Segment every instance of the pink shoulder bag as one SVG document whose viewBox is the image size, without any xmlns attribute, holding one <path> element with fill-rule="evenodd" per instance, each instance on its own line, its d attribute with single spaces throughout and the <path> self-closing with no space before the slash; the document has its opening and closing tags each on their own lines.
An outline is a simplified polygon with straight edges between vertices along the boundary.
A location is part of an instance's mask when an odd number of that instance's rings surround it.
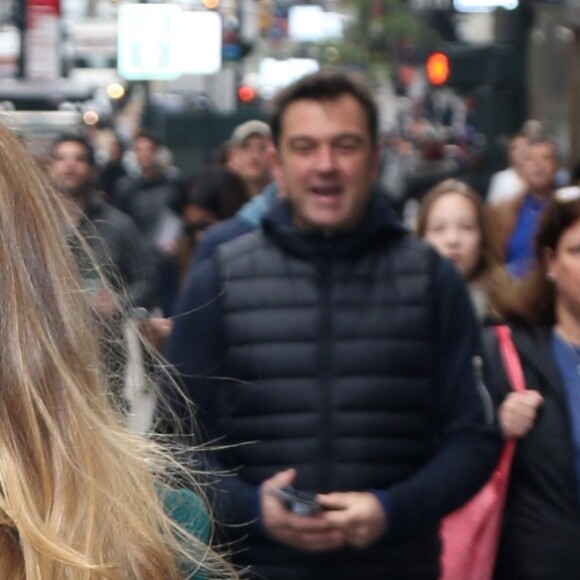
<svg viewBox="0 0 580 580">
<path fill-rule="evenodd" d="M 440 531 L 442 544 L 441 567 L 441 580 L 491 580 L 496 561 L 503 514 L 509 483 L 510 471 L 516 444 L 514 439 L 506 441 L 497 465 L 490 479 L 478 493 L 463 506 L 443 519 Z M 520 361 L 511 337 L 510 329 L 506 325 L 495 327 L 503 364 L 512 389 L 517 392 L 524 392 L 526 388 Z"/>
</svg>

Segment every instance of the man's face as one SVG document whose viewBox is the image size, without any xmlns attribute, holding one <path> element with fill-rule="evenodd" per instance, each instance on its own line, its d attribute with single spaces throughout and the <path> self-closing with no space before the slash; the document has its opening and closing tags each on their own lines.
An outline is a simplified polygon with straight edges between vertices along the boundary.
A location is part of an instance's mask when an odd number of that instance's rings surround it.
<svg viewBox="0 0 580 580">
<path fill-rule="evenodd" d="M 82 144 L 71 141 L 65 141 L 58 144 L 53 150 L 52 175 L 56 187 L 63 193 L 72 197 L 78 197 L 83 195 L 93 187 L 95 176 L 95 168 L 91 165 L 86 151 Z"/>
<path fill-rule="evenodd" d="M 283 114 L 275 170 L 276 178 L 281 190 L 285 192 L 293 208 L 295 225 L 301 229 L 321 231 L 328 235 L 338 231 L 351 229 L 360 222 L 366 210 L 372 184 L 375 180 L 378 166 L 378 150 L 371 141 L 364 109 L 352 95 L 345 95 L 331 101 L 299 100 L 289 105 Z"/>
<path fill-rule="evenodd" d="M 537 192 L 541 194 L 546 192 L 550 192 L 554 189 L 555 177 L 558 169 L 558 165 L 554 148 L 551 143 L 536 143 L 528 146 L 526 153 L 526 158 L 524 164 L 524 178 L 527 182 L 530 190 L 533 193 Z"/>
<path fill-rule="evenodd" d="M 257 134 L 253 134 L 246 138 L 239 146 L 232 149 L 231 166 L 241 176 L 243 180 L 251 183 L 255 182 L 264 183 L 270 180 L 270 160 L 269 141 L 264 137 Z"/>
<path fill-rule="evenodd" d="M 155 143 L 151 139 L 143 137 L 135 139 L 134 146 L 134 150 L 139 167 L 143 170 L 146 171 L 157 166 L 157 151 Z"/>
</svg>

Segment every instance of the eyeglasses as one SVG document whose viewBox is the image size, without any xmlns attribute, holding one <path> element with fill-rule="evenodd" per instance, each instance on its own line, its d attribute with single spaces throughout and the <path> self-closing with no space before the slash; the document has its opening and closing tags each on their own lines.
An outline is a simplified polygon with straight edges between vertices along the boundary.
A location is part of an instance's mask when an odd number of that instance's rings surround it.
<svg viewBox="0 0 580 580">
<path fill-rule="evenodd" d="M 580 199 L 580 186 L 566 186 L 568 187 L 563 187 L 556 190 L 553 197 L 554 197 L 555 201 L 562 203 L 566 203 Z"/>
</svg>

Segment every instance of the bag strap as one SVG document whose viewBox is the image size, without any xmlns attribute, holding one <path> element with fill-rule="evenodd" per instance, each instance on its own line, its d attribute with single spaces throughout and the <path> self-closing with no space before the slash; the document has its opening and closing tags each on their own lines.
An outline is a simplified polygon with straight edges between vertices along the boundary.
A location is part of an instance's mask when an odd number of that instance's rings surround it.
<svg viewBox="0 0 580 580">
<path fill-rule="evenodd" d="M 506 325 L 500 325 L 495 327 L 495 332 L 499 342 L 499 348 L 502 360 L 508 379 L 513 390 L 517 392 L 526 392 L 526 385 L 520 359 L 514 345 L 510 328 Z"/>
</svg>

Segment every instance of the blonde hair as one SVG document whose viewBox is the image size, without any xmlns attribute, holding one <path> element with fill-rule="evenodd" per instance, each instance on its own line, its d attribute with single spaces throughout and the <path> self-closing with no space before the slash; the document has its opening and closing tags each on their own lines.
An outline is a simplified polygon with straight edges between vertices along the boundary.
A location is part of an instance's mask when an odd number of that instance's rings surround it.
<svg viewBox="0 0 580 580">
<path fill-rule="evenodd" d="M 490 225 L 484 202 L 478 194 L 468 185 L 456 179 L 446 179 L 429 190 L 420 205 L 417 217 L 416 232 L 421 237 L 425 237 L 431 209 L 437 200 L 448 194 L 458 194 L 469 200 L 473 205 L 476 215 L 477 224 L 481 240 L 479 261 L 468 282 L 477 284 L 487 293 L 493 314 L 503 317 L 506 309 L 511 306 L 515 296 L 516 288 L 515 283 L 511 281 L 501 263 L 500 255 Z"/>
<path fill-rule="evenodd" d="M 76 580 L 109 579 L 171 580 L 184 577 L 184 567 L 206 570 L 206 576 L 236 577 L 234 573 L 218 555 L 170 519 L 164 510 L 163 488 L 170 481 L 164 476 L 173 460 L 153 442 L 128 433 L 107 400 L 106 373 L 98 357 L 97 330 L 60 226 L 65 214 L 57 195 L 47 185 L 45 176 L 16 137 L 0 123 L 0 399 L 0 576 L 5 580 Z"/>
</svg>

